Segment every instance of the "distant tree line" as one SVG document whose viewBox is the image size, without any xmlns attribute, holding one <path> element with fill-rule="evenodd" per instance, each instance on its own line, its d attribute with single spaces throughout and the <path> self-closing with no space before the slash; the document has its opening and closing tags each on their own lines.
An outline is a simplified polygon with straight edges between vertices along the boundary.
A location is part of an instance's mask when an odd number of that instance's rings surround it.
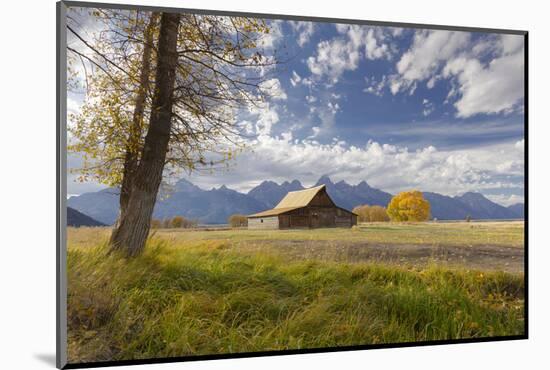
<svg viewBox="0 0 550 370">
<path fill-rule="evenodd" d="M 246 215 L 238 214 L 233 214 L 228 218 L 228 222 L 229 224 L 232 228 L 243 227 L 247 227 L 248 225 L 248 219 Z"/>
<path fill-rule="evenodd" d="M 159 219 L 152 219 L 151 224 L 151 228 L 155 229 L 168 228 L 194 228 L 198 226 L 198 221 L 189 219 L 182 216 L 175 216 L 171 218 Z"/>
<path fill-rule="evenodd" d="M 384 222 L 391 221 L 384 207 L 376 205 L 372 206 L 368 205 L 361 205 L 354 208 L 353 212 L 358 215 L 358 222 Z"/>
</svg>

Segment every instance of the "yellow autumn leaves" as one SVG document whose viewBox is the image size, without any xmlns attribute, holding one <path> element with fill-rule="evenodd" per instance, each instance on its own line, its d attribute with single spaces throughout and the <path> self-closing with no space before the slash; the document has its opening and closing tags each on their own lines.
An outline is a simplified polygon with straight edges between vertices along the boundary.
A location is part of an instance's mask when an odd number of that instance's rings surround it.
<svg viewBox="0 0 550 370">
<path fill-rule="evenodd" d="M 413 190 L 411 191 L 405 191 L 398 194 L 393 197 L 387 207 L 387 213 L 392 221 L 405 222 L 425 221 L 429 219 L 430 215 L 430 203 L 425 199 L 420 191 Z"/>
</svg>

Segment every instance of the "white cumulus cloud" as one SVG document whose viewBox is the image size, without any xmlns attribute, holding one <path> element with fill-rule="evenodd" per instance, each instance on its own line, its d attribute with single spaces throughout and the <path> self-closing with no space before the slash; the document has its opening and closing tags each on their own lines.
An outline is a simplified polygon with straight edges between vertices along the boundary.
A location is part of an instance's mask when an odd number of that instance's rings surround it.
<svg viewBox="0 0 550 370">
<path fill-rule="evenodd" d="M 523 52 L 517 52 L 513 54 L 507 55 L 494 59 L 485 67 L 477 59 L 458 58 L 448 62 L 443 71 L 444 76 L 456 76 L 460 85 L 459 89 L 460 97 L 454 104 L 458 117 L 469 117 L 481 113 L 489 114 L 502 112 L 507 113 L 512 111 L 515 106 L 524 97 L 524 61 Z"/>
<path fill-rule="evenodd" d="M 313 22 L 291 21 L 289 23 L 293 29 L 298 35 L 297 42 L 300 47 L 303 47 L 309 41 L 315 30 L 315 26 Z"/>
<path fill-rule="evenodd" d="M 426 82 L 427 88 L 433 88 L 440 79 L 450 80 L 453 86 L 448 95 L 446 103 L 453 99 L 457 117 L 465 118 L 480 114 L 509 113 L 522 108 L 517 106 L 522 102 L 524 91 L 524 48 L 523 36 L 515 35 L 499 35 L 473 41 L 471 33 L 439 30 L 418 30 L 415 35 L 410 49 L 402 55 L 396 66 L 397 73 L 390 78 L 390 90 L 394 95 L 400 92 L 412 93 L 419 82 Z"/>
<path fill-rule="evenodd" d="M 259 86 L 261 90 L 273 100 L 287 100 L 287 95 L 281 85 L 280 81 L 276 77 L 268 80 L 261 82 Z"/>
<path fill-rule="evenodd" d="M 473 148 L 450 150 L 440 150 L 431 145 L 415 150 L 400 146 L 370 141 L 363 146 L 348 145 L 345 141 L 334 140 L 329 144 L 322 144 L 314 139 L 320 134 L 320 127 L 314 126 L 308 139 L 299 140 L 287 135 L 280 137 L 261 136 L 249 143 L 250 150 L 237 159 L 237 163 L 230 172 L 223 175 L 223 182 L 236 188 L 244 190 L 249 189 L 258 181 L 266 179 L 283 180 L 299 179 L 307 186 L 313 184 L 322 174 L 330 173 L 334 181 L 345 180 L 353 185 L 365 179 L 371 186 L 393 193 L 413 188 L 423 191 L 432 191 L 450 195 L 457 195 L 469 191 L 479 191 L 499 189 L 521 191 L 524 183 L 516 179 L 523 175 L 523 151 L 517 148 L 515 142 Z M 501 166 L 509 161 L 512 166 Z"/>
<path fill-rule="evenodd" d="M 316 55 L 312 56 L 307 59 L 307 64 L 312 74 L 320 77 L 327 76 L 332 83 L 336 83 L 342 74 L 346 71 L 357 69 L 359 62 L 363 59 L 373 60 L 376 59 L 390 59 L 392 55 L 391 51 L 392 49 L 388 42 L 388 38 L 383 28 L 365 26 L 337 24 L 336 27 L 341 36 L 338 36 L 330 40 L 323 40 L 317 46 Z"/>
</svg>

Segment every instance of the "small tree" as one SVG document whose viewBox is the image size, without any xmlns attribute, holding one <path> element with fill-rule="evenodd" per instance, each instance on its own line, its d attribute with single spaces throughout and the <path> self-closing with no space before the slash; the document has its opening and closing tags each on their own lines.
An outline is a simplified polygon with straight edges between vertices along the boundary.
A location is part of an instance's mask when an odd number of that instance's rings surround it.
<svg viewBox="0 0 550 370">
<path fill-rule="evenodd" d="M 471 216 L 469 215 L 467 215 L 465 220 L 466 222 L 470 222 L 471 220 Z"/>
<path fill-rule="evenodd" d="M 156 229 L 162 228 L 163 224 L 163 222 L 161 220 L 157 219 L 152 219 L 151 222 L 151 228 Z"/>
<path fill-rule="evenodd" d="M 425 221 L 428 220 L 430 213 L 430 203 L 425 199 L 420 191 L 413 190 L 399 193 L 392 198 L 387 208 L 387 213 L 392 221 L 405 222 Z"/>
<path fill-rule="evenodd" d="M 162 221 L 163 227 L 164 228 L 170 228 L 171 226 L 171 220 L 170 218 L 166 218 Z"/>
<path fill-rule="evenodd" d="M 182 217 L 183 221 L 182 222 L 182 227 L 185 228 L 193 228 L 197 226 L 198 225 L 198 221 L 196 220 L 191 220 L 184 217 Z"/>
<path fill-rule="evenodd" d="M 247 217 L 245 215 L 239 214 L 233 214 L 228 218 L 228 222 L 232 228 L 240 227 L 247 227 L 248 225 Z"/>
<path fill-rule="evenodd" d="M 184 225 L 184 218 L 181 216 L 176 216 L 172 218 L 171 223 L 171 227 L 174 228 L 182 228 Z"/>
</svg>

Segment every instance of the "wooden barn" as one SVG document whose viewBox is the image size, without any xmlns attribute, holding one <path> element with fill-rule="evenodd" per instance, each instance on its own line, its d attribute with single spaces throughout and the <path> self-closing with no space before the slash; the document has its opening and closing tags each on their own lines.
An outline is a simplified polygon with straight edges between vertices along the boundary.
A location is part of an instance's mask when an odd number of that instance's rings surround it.
<svg viewBox="0 0 550 370">
<path fill-rule="evenodd" d="M 324 185 L 323 185 L 299 191 L 290 192 L 279 202 L 275 208 L 248 216 L 248 229 L 283 229 L 306 228 L 337 227 L 351 227 L 357 224 L 357 215 L 343 208 L 337 206 L 329 196 Z"/>
</svg>

